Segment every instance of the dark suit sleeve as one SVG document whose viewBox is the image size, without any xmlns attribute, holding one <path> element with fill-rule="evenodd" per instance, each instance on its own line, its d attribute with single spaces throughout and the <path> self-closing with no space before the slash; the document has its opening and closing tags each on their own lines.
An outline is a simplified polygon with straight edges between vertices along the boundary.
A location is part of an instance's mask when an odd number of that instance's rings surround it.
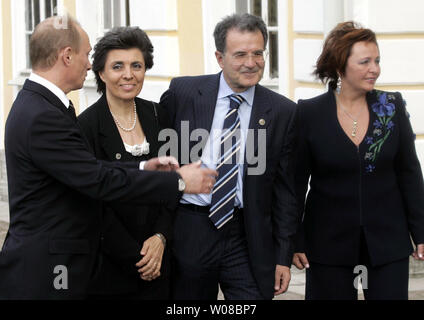
<svg viewBox="0 0 424 320">
<path fill-rule="evenodd" d="M 277 175 L 274 182 L 274 202 L 273 207 L 274 239 L 276 239 L 276 254 L 277 264 L 291 267 L 293 252 L 293 238 L 297 229 L 297 224 L 298 220 L 297 216 L 298 212 L 297 209 L 294 182 L 294 166 L 298 129 L 296 109 L 294 108 L 285 134 L 284 143 L 280 152 L 280 158 L 277 170 Z"/>
<path fill-rule="evenodd" d="M 140 253 L 142 247 L 142 243 L 138 243 L 136 239 L 133 238 L 117 217 L 117 213 L 113 210 L 111 206 L 104 205 L 102 213 L 102 232 L 103 236 L 101 250 L 107 255 L 120 267 L 123 272 L 135 276 L 139 276 L 135 265 L 142 257 Z M 134 278 L 135 281 L 138 278 Z"/>
<path fill-rule="evenodd" d="M 161 206 L 161 207 L 157 209 L 161 211 L 160 212 L 154 227 L 154 233 L 159 233 L 163 234 L 167 241 L 172 240 L 172 230 L 173 214 L 176 208 L 170 208 L 165 206 Z M 165 129 L 171 128 L 170 119 L 166 111 L 161 105 L 157 104 L 156 106 L 158 115 L 158 121 L 159 131 Z M 164 144 L 164 142 L 159 142 L 160 146 Z"/>
<path fill-rule="evenodd" d="M 78 128 L 58 110 L 46 109 L 45 112 L 34 118 L 29 137 L 29 152 L 31 159 L 37 167 L 46 172 L 62 183 L 85 195 L 98 200 L 131 202 L 139 204 L 162 204 L 166 203 L 175 206 L 179 198 L 178 185 L 178 175 L 174 172 L 151 172 L 103 166 L 87 149 Z"/>
<path fill-rule="evenodd" d="M 158 208 L 159 212 L 159 216 L 155 224 L 153 231 L 153 233 L 161 233 L 165 238 L 168 241 L 172 240 L 172 224 L 173 214 L 175 210 L 174 210 L 163 206 Z"/>
<path fill-rule="evenodd" d="M 295 246 L 295 252 L 305 252 L 305 234 L 303 220 L 305 209 L 305 200 L 308 188 L 308 184 L 311 170 L 310 165 L 310 154 L 307 143 L 306 134 L 307 127 L 305 118 L 303 117 L 304 106 L 301 99 L 298 103 L 298 119 L 299 125 L 298 146 L 296 158 L 295 182 L 298 210 L 299 227 L 294 240 Z"/>
<path fill-rule="evenodd" d="M 134 161 L 110 161 L 102 160 L 98 159 L 98 160 L 103 166 L 113 168 L 119 167 L 120 168 L 129 169 L 140 170 L 140 162 Z"/>
<path fill-rule="evenodd" d="M 415 244 L 424 244 L 424 183 L 420 163 L 417 156 L 415 148 L 415 138 L 403 100 L 400 93 L 396 93 L 397 100 L 401 102 L 398 109 L 400 140 L 400 147 L 395 162 L 395 168 L 407 215 L 410 233 Z"/>
</svg>

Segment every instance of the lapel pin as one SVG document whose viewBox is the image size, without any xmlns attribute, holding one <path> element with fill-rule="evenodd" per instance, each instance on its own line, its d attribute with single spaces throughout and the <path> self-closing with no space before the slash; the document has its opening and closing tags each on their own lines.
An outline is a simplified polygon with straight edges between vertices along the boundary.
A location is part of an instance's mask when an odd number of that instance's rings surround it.
<svg viewBox="0 0 424 320">
<path fill-rule="evenodd" d="M 266 124 L 264 123 L 266 123 L 264 119 L 260 119 L 259 122 L 259 124 L 262 126 Z"/>
<path fill-rule="evenodd" d="M 121 159 L 121 154 L 119 153 L 116 154 L 116 159 L 119 160 Z"/>
</svg>

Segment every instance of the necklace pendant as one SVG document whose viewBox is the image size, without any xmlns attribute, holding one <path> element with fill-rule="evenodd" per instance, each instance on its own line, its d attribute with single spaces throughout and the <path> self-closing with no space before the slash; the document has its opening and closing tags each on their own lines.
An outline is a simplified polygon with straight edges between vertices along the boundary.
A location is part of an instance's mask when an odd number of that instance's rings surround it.
<svg viewBox="0 0 424 320">
<path fill-rule="evenodd" d="M 357 131 L 357 121 L 355 121 L 353 122 L 352 135 L 351 133 L 352 137 L 356 137 Z"/>
</svg>

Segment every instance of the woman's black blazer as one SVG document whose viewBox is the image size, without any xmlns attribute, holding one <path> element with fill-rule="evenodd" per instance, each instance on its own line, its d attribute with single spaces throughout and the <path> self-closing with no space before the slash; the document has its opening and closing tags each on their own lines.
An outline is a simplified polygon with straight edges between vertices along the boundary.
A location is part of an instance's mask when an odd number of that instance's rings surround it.
<svg viewBox="0 0 424 320">
<path fill-rule="evenodd" d="M 299 100 L 298 107 L 300 126 L 300 136 L 296 184 L 298 200 L 303 221 L 298 235 L 297 252 L 305 252 L 311 261 L 329 265 L 344 265 L 353 266 L 358 264 L 360 235 L 362 229 L 365 236 L 372 265 L 380 265 L 407 257 L 412 251 L 410 235 L 416 244 L 424 243 L 424 193 L 423 178 L 414 143 L 415 138 L 401 94 L 374 90 L 366 94 L 370 117 L 368 129 L 365 137 L 358 148 L 347 136 L 338 122 L 336 102 L 332 90 L 309 100 Z M 308 181 L 310 177 L 310 189 L 307 194 Z"/>
<path fill-rule="evenodd" d="M 122 203 L 103 203 L 103 217 L 102 228 L 103 234 L 101 244 L 102 251 L 101 260 L 91 288 L 91 294 L 113 293 L 117 294 L 137 291 L 141 283 L 137 280 L 139 276 L 134 265 L 142 258 L 139 253 L 145 240 L 156 233 L 162 233 L 168 241 L 172 238 L 172 212 L 168 208 L 155 206 L 135 206 Z M 109 161 L 117 161 L 122 162 L 147 160 L 158 155 L 159 148 L 164 143 L 158 141 L 158 135 L 160 130 L 168 127 L 169 120 L 166 113 L 159 105 L 136 97 L 136 109 L 146 138 L 150 145 L 150 153 L 137 158 L 126 151 L 118 130 L 108 107 L 106 96 L 102 95 L 99 100 L 79 115 L 78 122 L 84 132 L 89 143 L 92 147 L 96 158 Z M 161 277 L 169 277 L 170 267 L 168 248 L 166 248 L 161 270 Z"/>
</svg>

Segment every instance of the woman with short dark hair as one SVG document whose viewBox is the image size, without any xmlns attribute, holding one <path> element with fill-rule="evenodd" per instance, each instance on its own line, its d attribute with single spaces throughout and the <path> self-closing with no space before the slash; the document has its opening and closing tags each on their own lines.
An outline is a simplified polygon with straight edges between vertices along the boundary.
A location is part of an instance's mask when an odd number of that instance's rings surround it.
<svg viewBox="0 0 424 320">
<path fill-rule="evenodd" d="M 336 26 L 328 36 L 314 72 L 317 77 L 330 86 L 328 92 L 314 98 L 298 101 L 299 121 L 301 125 L 297 174 L 297 187 L 298 201 L 303 219 L 297 238 L 297 247 L 293 262 L 300 270 L 306 267 L 306 299 L 357 299 L 357 276 L 361 273 L 365 299 L 408 299 L 409 256 L 412 252 L 415 259 L 423 260 L 424 248 L 424 193 L 423 178 L 414 143 L 415 137 L 412 130 L 401 94 L 397 92 L 386 92 L 374 89 L 375 83 L 380 74 L 380 52 L 374 32 L 353 22 L 345 22 Z M 417 247 L 414 253 L 410 236 Z M 310 188 L 305 202 L 309 179 Z"/>
<path fill-rule="evenodd" d="M 110 161 L 141 161 L 157 157 L 161 144 L 158 139 L 159 130 L 168 127 L 168 117 L 158 104 L 137 97 L 142 88 L 146 71 L 153 66 L 153 47 L 146 33 L 137 27 L 118 27 L 105 34 L 94 47 L 93 68 L 97 83 L 97 89 L 102 95 L 99 100 L 82 113 L 79 117 L 79 122 L 97 158 Z M 99 267 L 91 284 L 90 291 L 91 297 L 97 299 L 127 298 L 134 299 L 169 299 L 170 258 L 167 243 L 170 239 L 172 216 L 170 210 L 164 207 L 150 206 L 136 207 L 121 203 L 104 203 L 102 227 L 103 231 Z M 139 275 L 136 265 L 141 259 L 141 271 Z"/>
</svg>

